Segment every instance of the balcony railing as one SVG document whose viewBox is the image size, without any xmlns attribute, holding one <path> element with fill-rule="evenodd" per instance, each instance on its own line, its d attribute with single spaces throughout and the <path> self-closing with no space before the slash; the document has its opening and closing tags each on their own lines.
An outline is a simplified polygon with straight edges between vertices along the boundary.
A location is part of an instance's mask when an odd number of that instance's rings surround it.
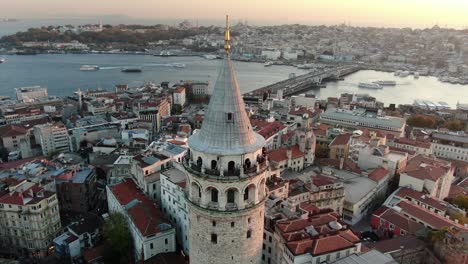
<svg viewBox="0 0 468 264">
<path fill-rule="evenodd" d="M 233 211 L 238 209 L 238 207 L 236 203 L 227 203 L 225 207 L 226 210 L 229 211 Z"/>
<path fill-rule="evenodd" d="M 240 176 L 240 169 L 235 169 L 231 170 L 225 170 L 224 173 L 225 176 Z"/>
</svg>

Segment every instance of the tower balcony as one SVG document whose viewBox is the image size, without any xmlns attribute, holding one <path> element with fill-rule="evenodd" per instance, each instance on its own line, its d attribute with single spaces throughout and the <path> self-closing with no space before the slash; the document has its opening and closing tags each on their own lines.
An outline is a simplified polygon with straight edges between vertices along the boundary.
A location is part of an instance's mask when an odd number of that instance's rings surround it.
<svg viewBox="0 0 468 264">
<path fill-rule="evenodd" d="M 184 168 L 189 172 L 197 176 L 210 178 L 212 179 L 229 181 L 242 179 L 256 176 L 264 172 L 268 167 L 268 163 L 266 159 L 262 159 L 255 164 L 248 167 L 247 166 L 243 166 L 239 168 L 227 169 L 221 170 L 218 168 L 207 168 L 202 165 L 197 164 L 192 161 L 186 156 L 182 161 Z"/>
</svg>

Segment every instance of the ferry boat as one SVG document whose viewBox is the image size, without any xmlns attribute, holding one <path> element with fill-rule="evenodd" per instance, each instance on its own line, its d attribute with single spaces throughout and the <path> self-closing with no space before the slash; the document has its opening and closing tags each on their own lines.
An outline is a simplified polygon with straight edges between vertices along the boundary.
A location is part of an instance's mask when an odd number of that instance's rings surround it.
<svg viewBox="0 0 468 264">
<path fill-rule="evenodd" d="M 402 77 L 406 77 L 410 75 L 410 72 L 408 71 L 402 71 L 399 76 Z"/>
<path fill-rule="evenodd" d="M 2 58 L 0 58 L 0 64 L 6 62 L 6 59 Z"/>
<path fill-rule="evenodd" d="M 396 81 L 388 80 L 380 80 L 378 81 L 377 81 L 372 82 L 381 86 L 394 86 L 396 85 Z"/>
<path fill-rule="evenodd" d="M 129 73 L 141 73 L 142 71 L 142 69 L 140 68 L 126 68 L 122 69 L 122 72 Z"/>
<path fill-rule="evenodd" d="M 101 68 L 97 65 L 82 65 L 80 68 L 81 71 L 96 71 L 100 69 Z"/>
<path fill-rule="evenodd" d="M 169 51 L 168 51 L 164 50 L 166 51 L 161 51 L 159 55 L 160 56 L 164 57 L 175 56 L 175 54 L 174 54 Z"/>
<path fill-rule="evenodd" d="M 359 88 L 372 89 L 381 89 L 384 88 L 380 85 L 375 83 L 359 83 L 358 86 Z"/>
<path fill-rule="evenodd" d="M 271 61 L 269 61 L 265 63 L 264 66 L 267 67 L 272 66 L 274 63 Z"/>
</svg>

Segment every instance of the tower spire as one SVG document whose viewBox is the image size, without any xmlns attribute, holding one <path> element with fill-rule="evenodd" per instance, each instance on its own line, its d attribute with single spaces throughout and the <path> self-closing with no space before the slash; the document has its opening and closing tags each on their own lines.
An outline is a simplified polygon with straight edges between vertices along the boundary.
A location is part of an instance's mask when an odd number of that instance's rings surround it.
<svg viewBox="0 0 468 264">
<path fill-rule="evenodd" d="M 230 16 L 226 15 L 226 22 L 225 39 L 225 44 L 224 48 L 226 52 L 227 55 L 229 55 L 230 51 L 230 36 L 229 21 L 229 17 Z"/>
</svg>

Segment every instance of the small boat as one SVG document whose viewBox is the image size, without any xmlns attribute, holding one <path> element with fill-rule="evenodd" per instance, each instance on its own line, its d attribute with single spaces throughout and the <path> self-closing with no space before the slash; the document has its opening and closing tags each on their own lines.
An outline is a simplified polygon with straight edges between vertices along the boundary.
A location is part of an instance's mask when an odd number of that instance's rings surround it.
<svg viewBox="0 0 468 264">
<path fill-rule="evenodd" d="M 272 61 L 268 61 L 263 65 L 266 67 L 272 66 L 274 63 Z"/>
<path fill-rule="evenodd" d="M 359 83 L 358 86 L 359 88 L 372 89 L 381 89 L 384 88 L 380 85 L 375 83 Z"/>
<path fill-rule="evenodd" d="M 396 85 L 396 81 L 388 80 L 380 80 L 378 81 L 377 81 L 372 82 L 381 86 L 394 86 Z"/>
<path fill-rule="evenodd" d="M 217 59 L 217 56 L 215 55 L 207 54 L 202 56 L 204 57 L 204 58 L 209 60 L 213 60 Z"/>
<path fill-rule="evenodd" d="M 185 64 L 181 63 L 175 63 L 171 64 L 172 67 L 179 68 L 184 68 L 187 66 Z"/>
<path fill-rule="evenodd" d="M 410 75 L 410 72 L 408 71 L 402 71 L 399 76 L 402 77 L 406 77 Z"/>
<path fill-rule="evenodd" d="M 161 51 L 159 55 L 159 56 L 166 57 L 173 56 L 177 56 L 169 51 Z"/>
<path fill-rule="evenodd" d="M 97 65 L 82 65 L 80 68 L 81 71 L 96 71 L 100 69 L 101 68 Z"/>
<path fill-rule="evenodd" d="M 122 72 L 129 73 L 141 73 L 142 71 L 142 69 L 140 68 L 126 68 L 122 69 Z"/>
<path fill-rule="evenodd" d="M 0 64 L 6 62 L 6 59 L 2 58 L 0 58 Z"/>
</svg>

